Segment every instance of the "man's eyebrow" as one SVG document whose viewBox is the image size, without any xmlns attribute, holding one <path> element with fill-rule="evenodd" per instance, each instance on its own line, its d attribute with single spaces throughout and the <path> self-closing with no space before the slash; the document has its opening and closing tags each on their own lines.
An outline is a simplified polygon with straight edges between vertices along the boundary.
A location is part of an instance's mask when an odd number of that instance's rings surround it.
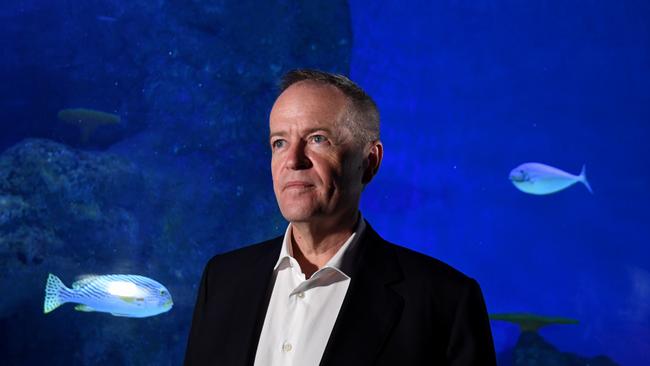
<svg viewBox="0 0 650 366">
<path fill-rule="evenodd" d="M 333 135 L 333 130 L 327 127 L 321 127 L 317 126 L 317 127 L 310 128 L 305 130 L 302 130 L 301 133 L 303 135 L 307 135 L 311 134 L 315 132 L 321 131 L 325 132 L 330 135 Z M 278 136 L 282 137 L 288 134 L 284 131 L 278 131 L 270 133 L 269 139 L 271 139 L 274 137 Z"/>
<path fill-rule="evenodd" d="M 269 139 L 270 139 L 276 136 L 283 136 L 287 134 L 283 131 L 276 131 L 278 132 L 274 132 L 270 133 Z"/>
</svg>

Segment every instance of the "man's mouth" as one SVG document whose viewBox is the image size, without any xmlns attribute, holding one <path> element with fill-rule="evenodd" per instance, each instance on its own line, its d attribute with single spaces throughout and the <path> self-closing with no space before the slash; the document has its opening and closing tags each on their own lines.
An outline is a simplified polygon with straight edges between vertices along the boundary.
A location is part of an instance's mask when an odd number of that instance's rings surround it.
<svg viewBox="0 0 650 366">
<path fill-rule="evenodd" d="M 284 190 L 291 189 L 303 189 L 313 187 L 314 185 L 308 182 L 300 181 L 292 181 L 285 184 L 284 189 Z"/>
</svg>

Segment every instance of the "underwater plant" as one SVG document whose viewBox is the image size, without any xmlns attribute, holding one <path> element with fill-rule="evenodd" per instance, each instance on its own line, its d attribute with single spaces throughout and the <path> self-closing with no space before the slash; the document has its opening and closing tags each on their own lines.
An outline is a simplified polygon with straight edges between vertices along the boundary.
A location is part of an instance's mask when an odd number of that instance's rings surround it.
<svg viewBox="0 0 650 366">
<path fill-rule="evenodd" d="M 507 321 L 519 325 L 521 332 L 537 332 L 542 327 L 555 324 L 577 324 L 580 322 L 574 319 L 558 317 L 549 317 L 526 313 L 503 313 L 501 314 L 490 314 L 489 317 L 492 320 L 496 320 Z"/>
<path fill-rule="evenodd" d="M 112 125 L 120 123 L 120 116 L 100 111 L 83 108 L 71 108 L 69 109 L 63 109 L 59 111 L 57 115 L 59 119 L 67 123 L 77 125 L 81 132 L 81 141 L 85 144 L 97 127 L 104 125 Z"/>
</svg>

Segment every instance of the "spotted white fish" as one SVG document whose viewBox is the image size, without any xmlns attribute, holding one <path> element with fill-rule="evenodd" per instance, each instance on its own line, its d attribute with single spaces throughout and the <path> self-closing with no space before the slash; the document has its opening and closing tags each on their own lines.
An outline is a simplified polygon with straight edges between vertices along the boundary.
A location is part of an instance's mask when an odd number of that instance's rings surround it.
<svg viewBox="0 0 650 366">
<path fill-rule="evenodd" d="M 590 193 L 593 193 L 586 176 L 586 167 L 583 165 L 580 175 L 574 175 L 548 165 L 540 163 L 530 163 L 525 163 L 513 169 L 510 173 L 509 177 L 513 184 L 520 190 L 526 193 L 538 195 L 542 195 L 554 193 L 564 189 L 578 182 L 583 183 Z"/>
<path fill-rule="evenodd" d="M 115 316 L 143 318 L 156 315 L 170 310 L 173 304 L 171 295 L 167 289 L 157 281 L 143 276 L 133 275 L 100 275 L 86 276 L 73 283 L 71 288 L 67 288 L 57 276 L 49 274 L 45 289 L 44 313 L 48 313 L 65 303 L 78 303 L 74 310 L 89 312 L 93 311 L 110 313 Z"/>
</svg>

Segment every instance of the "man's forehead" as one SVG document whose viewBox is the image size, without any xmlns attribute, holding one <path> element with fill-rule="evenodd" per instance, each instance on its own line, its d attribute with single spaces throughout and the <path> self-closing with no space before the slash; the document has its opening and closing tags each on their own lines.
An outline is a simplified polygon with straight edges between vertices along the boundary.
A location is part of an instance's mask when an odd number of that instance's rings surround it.
<svg viewBox="0 0 650 366">
<path fill-rule="evenodd" d="M 292 85 L 282 92 L 275 101 L 271 111 L 271 117 L 275 114 L 291 114 L 317 110 L 320 109 L 330 111 L 346 109 L 348 105 L 348 99 L 342 91 L 332 85 L 306 81 L 302 81 Z"/>
<path fill-rule="evenodd" d="M 319 131 L 323 131 L 332 134 L 334 133 L 338 124 L 333 121 L 331 122 L 315 123 L 305 124 L 297 121 L 295 122 L 291 122 L 283 123 L 280 125 L 275 124 L 270 124 L 270 137 L 277 136 L 283 136 L 288 135 L 293 133 L 297 133 L 300 135 L 306 135 L 315 132 Z"/>
<path fill-rule="evenodd" d="M 270 113 L 269 125 L 271 136 L 298 132 L 304 134 L 319 130 L 334 132 L 341 124 L 348 109 L 348 99 L 334 86 L 309 82 L 300 82 L 291 86 L 278 97 Z"/>
</svg>

